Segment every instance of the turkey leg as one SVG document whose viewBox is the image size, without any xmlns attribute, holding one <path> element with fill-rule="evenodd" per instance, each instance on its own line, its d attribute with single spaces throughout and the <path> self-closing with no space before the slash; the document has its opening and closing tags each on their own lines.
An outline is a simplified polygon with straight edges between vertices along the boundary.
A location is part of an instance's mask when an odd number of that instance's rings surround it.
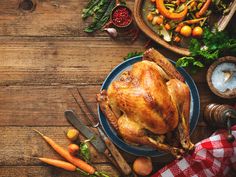
<svg viewBox="0 0 236 177">
<path fill-rule="evenodd" d="M 135 122 L 131 120 L 125 115 L 125 114 L 121 116 L 118 121 L 119 133 L 124 140 L 129 143 L 134 143 L 146 145 L 149 145 L 156 149 L 164 151 L 170 153 L 175 157 L 177 158 L 181 158 L 184 151 L 181 149 L 170 146 L 166 144 L 164 144 L 164 139 L 160 137 L 162 136 L 157 136 L 155 139 L 148 136 L 146 131 L 140 125 Z"/>
<path fill-rule="evenodd" d="M 109 106 L 107 96 L 107 92 L 106 90 L 102 90 L 99 95 L 98 93 L 97 96 L 97 100 L 102 111 L 105 116 L 114 129 L 118 131 L 118 119 L 114 113 Z"/>
<path fill-rule="evenodd" d="M 193 149 L 194 145 L 192 143 L 190 139 L 189 132 L 189 120 L 190 100 L 190 94 L 188 86 L 180 81 L 176 79 L 171 79 L 171 80 L 167 82 L 167 84 L 168 90 L 178 110 L 179 116 L 178 133 L 179 131 L 180 140 L 181 144 L 184 149 L 189 150 Z"/>
</svg>

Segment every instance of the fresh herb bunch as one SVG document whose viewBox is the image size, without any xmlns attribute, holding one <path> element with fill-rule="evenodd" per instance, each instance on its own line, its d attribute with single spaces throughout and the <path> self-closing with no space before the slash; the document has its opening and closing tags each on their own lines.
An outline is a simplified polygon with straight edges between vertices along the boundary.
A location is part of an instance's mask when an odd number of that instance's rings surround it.
<svg viewBox="0 0 236 177">
<path fill-rule="evenodd" d="M 126 60 L 130 58 L 138 56 L 143 55 L 143 52 L 139 52 L 135 51 L 136 52 L 130 52 L 127 54 L 128 55 L 123 58 L 125 60 Z"/>
<path fill-rule="evenodd" d="M 89 142 L 95 138 L 94 136 L 89 139 L 87 139 L 81 142 L 80 145 L 80 154 L 83 159 L 87 162 L 89 162 L 91 158 L 91 154 L 89 149 L 88 142 Z"/>
<path fill-rule="evenodd" d="M 93 21 L 89 26 L 84 29 L 85 32 L 90 33 L 91 33 L 102 28 L 108 21 L 113 8 L 115 7 L 115 0 L 90 0 L 85 8 L 83 9 L 82 16 L 83 19 L 86 19 L 91 16 L 92 18 L 93 16 Z"/>
<path fill-rule="evenodd" d="M 191 40 L 189 49 L 190 51 L 190 56 L 186 56 L 178 59 L 176 66 L 185 67 L 189 67 L 191 68 L 193 72 L 200 68 L 202 68 L 206 65 L 210 63 L 214 60 L 220 57 L 227 55 L 231 55 L 235 56 L 236 54 L 236 38 L 231 38 L 226 32 L 222 32 L 215 30 L 214 32 L 209 29 L 210 28 L 205 28 L 204 31 L 203 37 L 200 39 L 195 39 L 195 38 Z"/>
</svg>

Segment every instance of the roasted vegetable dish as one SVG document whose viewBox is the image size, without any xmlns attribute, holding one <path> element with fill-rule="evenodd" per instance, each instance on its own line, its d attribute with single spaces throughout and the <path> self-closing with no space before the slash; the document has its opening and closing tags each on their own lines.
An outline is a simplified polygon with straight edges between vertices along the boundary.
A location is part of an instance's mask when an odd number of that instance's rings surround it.
<svg viewBox="0 0 236 177">
<path fill-rule="evenodd" d="M 148 25 L 152 27 L 165 41 L 179 43 L 183 38 L 187 38 L 192 37 L 197 38 L 201 37 L 204 31 L 204 27 L 209 26 L 209 22 L 212 13 L 216 14 L 221 15 L 228 12 L 227 5 L 229 5 L 231 1 L 217 0 L 148 0 L 151 2 L 144 2 L 143 11 L 144 18 Z"/>
</svg>

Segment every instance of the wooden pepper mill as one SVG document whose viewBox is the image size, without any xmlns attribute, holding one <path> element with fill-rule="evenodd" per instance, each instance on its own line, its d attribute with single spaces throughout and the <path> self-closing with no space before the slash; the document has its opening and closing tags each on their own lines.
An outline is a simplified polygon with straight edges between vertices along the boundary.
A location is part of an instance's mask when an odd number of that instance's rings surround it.
<svg viewBox="0 0 236 177">
<path fill-rule="evenodd" d="M 236 112 L 235 108 L 229 105 L 222 104 L 224 105 L 214 104 L 215 103 L 207 105 L 204 111 L 204 119 L 207 123 L 210 126 L 214 128 L 225 128 L 228 130 L 228 134 L 227 138 L 228 142 L 232 142 L 236 139 L 235 138 L 232 134 L 231 130 L 231 126 L 236 124 Z"/>
</svg>

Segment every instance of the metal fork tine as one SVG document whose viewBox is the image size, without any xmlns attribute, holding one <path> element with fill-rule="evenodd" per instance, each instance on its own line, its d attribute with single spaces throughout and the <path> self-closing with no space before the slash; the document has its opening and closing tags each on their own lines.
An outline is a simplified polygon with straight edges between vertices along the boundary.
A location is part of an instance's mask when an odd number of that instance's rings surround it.
<svg viewBox="0 0 236 177">
<path fill-rule="evenodd" d="M 88 116 L 82 108 L 75 96 L 71 91 L 71 94 L 75 101 L 77 105 L 80 109 L 82 112 L 86 117 L 90 124 L 92 125 L 92 123 L 88 117 Z"/>
<path fill-rule="evenodd" d="M 100 124 L 98 123 L 95 124 L 94 122 L 92 122 L 88 115 L 84 110 L 73 93 L 74 92 L 70 91 L 72 96 L 74 99 L 77 105 L 85 116 L 88 121 L 89 122 L 91 126 L 96 127 Z M 77 87 L 77 90 L 82 101 L 84 105 L 85 105 L 89 112 L 95 120 L 96 120 L 95 116 L 93 112 L 91 112 L 91 110 L 86 103 L 84 99 L 78 89 Z"/>
<path fill-rule="evenodd" d="M 83 103 L 86 107 L 91 115 L 92 115 L 95 120 L 97 120 L 97 118 L 95 114 L 91 108 L 86 102 L 84 98 L 78 88 L 77 87 L 77 91 Z"/>
</svg>

